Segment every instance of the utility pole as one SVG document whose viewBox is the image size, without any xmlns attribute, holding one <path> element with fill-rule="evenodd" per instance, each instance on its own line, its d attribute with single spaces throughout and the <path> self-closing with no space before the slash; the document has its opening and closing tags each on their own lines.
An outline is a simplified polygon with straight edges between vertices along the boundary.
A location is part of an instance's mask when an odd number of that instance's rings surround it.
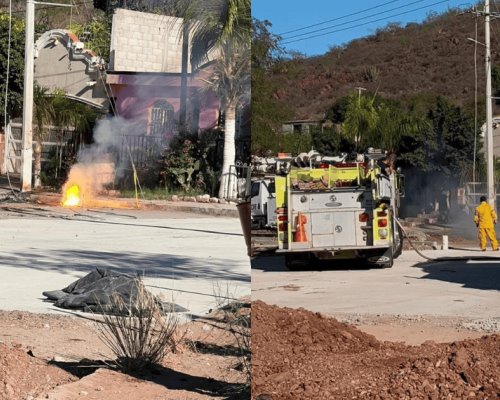
<svg viewBox="0 0 500 400">
<path fill-rule="evenodd" d="M 358 104 L 360 104 L 361 95 L 362 91 L 368 90 L 366 88 L 360 87 L 359 87 L 354 88 L 358 90 Z"/>
<path fill-rule="evenodd" d="M 485 0 L 485 7 L 484 11 L 485 17 L 485 53 L 486 75 L 486 142 L 487 146 L 486 150 L 487 160 L 487 194 L 489 203 L 495 208 L 496 204 L 496 198 L 494 178 L 493 146 L 492 106 L 491 83 L 491 64 L 490 41 L 490 7 L 489 0 Z"/>
<path fill-rule="evenodd" d="M 32 173 L 32 137 L 33 131 L 32 127 L 33 105 L 34 64 L 34 30 L 35 4 L 34 0 L 26 0 L 25 41 L 25 64 L 24 79 L 23 102 L 23 113 L 22 146 L 21 154 L 22 162 L 22 166 L 20 180 L 21 186 L 20 188 L 21 192 L 31 191 Z"/>
<path fill-rule="evenodd" d="M 25 39 L 25 64 L 24 79 L 23 102 L 23 118 L 22 141 L 21 157 L 22 165 L 20 180 L 21 186 L 20 188 L 21 192 L 26 192 L 31 191 L 32 183 L 32 142 L 33 130 L 32 126 L 33 108 L 34 65 L 34 38 L 35 16 L 35 4 L 41 4 L 66 7 L 73 7 L 69 4 L 62 4 L 46 2 L 37 2 L 33 0 L 26 0 Z"/>
</svg>

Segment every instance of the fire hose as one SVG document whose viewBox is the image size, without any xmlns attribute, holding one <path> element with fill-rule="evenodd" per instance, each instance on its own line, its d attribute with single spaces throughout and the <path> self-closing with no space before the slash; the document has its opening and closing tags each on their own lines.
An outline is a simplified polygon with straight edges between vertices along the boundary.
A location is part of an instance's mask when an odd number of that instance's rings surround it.
<svg viewBox="0 0 500 400">
<path fill-rule="evenodd" d="M 404 236 L 408 241 L 410 245 L 416 252 L 419 255 L 423 258 L 429 261 L 438 262 L 457 261 L 457 257 L 445 257 L 437 259 L 435 258 L 429 257 L 423 254 L 414 244 L 410 238 L 408 234 L 402 225 L 398 218 L 394 217 L 394 219 L 402 231 Z M 480 259 L 484 259 L 484 257 L 466 257 L 467 260 L 471 260 L 479 258 Z M 500 259 L 500 257 L 488 257 L 488 259 L 495 260 Z M 466 249 L 452 248 L 456 250 L 461 250 L 476 251 L 474 250 Z M 462 259 L 465 257 L 458 257 L 458 259 Z"/>
<path fill-rule="evenodd" d="M 414 244 L 410 238 L 408 234 L 401 223 L 398 218 L 394 217 L 394 219 L 399 227 L 402 231 L 404 236 L 408 241 L 411 247 L 415 250 L 417 254 L 421 256 L 421 257 L 430 261 L 440 261 L 437 259 L 435 259 L 427 256 L 422 253 Z"/>
</svg>

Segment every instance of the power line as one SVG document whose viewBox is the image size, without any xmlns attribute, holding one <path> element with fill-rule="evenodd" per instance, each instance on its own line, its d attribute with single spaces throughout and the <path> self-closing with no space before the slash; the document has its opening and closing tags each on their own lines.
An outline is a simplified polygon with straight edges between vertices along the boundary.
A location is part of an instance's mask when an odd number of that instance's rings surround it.
<svg viewBox="0 0 500 400">
<path fill-rule="evenodd" d="M 327 30 L 332 28 L 349 24 L 355 22 L 363 20 L 393 11 L 404 8 L 427 0 L 418 0 L 411 3 L 406 4 L 402 6 L 397 7 L 376 13 L 345 22 L 338 24 L 315 30 L 308 32 L 287 37 L 281 40 L 288 40 L 297 37 L 305 36 L 314 33 Z M 358 13 L 353 13 L 356 14 Z"/>
<path fill-rule="evenodd" d="M 278 34 L 278 36 L 282 36 L 291 33 L 307 29 L 313 27 L 323 25 L 327 23 L 331 22 L 345 18 L 372 10 L 393 3 L 400 1 L 401 0 L 393 0 L 370 8 L 368 8 L 360 11 L 347 14 L 343 16 L 328 20 L 301 28 L 296 29 L 281 33 Z"/>
<path fill-rule="evenodd" d="M 282 41 L 281 44 L 287 44 L 301 41 L 313 38 L 327 35 L 333 33 L 335 33 L 371 24 L 371 23 L 383 21 L 397 16 L 408 14 L 413 12 L 431 7 L 435 5 L 444 3 L 450 0 L 442 0 L 422 7 L 417 8 L 404 12 L 395 14 L 374 20 L 340 29 L 335 30 L 303 38 L 287 41 Z"/>
<path fill-rule="evenodd" d="M 52 6 L 37 7 L 36 11 L 50 9 L 57 7 L 56 5 Z M 93 0 L 89 1 L 84 1 L 77 3 L 73 3 L 74 7 L 75 6 L 86 4 L 90 4 L 93 3 Z M 25 13 L 25 10 L 21 10 L 17 11 L 13 11 L 12 14 L 18 14 Z M 71 3 L 70 1 L 69 5 Z"/>
</svg>

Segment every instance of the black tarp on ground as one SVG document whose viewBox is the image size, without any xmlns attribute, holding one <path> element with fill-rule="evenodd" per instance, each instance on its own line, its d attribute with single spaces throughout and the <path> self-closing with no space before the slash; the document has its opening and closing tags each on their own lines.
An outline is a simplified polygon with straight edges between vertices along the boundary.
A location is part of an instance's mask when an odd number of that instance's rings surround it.
<svg viewBox="0 0 500 400">
<path fill-rule="evenodd" d="M 75 309 L 90 312 L 102 312 L 123 313 L 123 311 L 114 309 L 111 303 L 111 296 L 115 293 L 120 296 L 124 304 L 134 304 L 138 293 L 138 278 L 124 274 L 97 267 L 94 271 L 79 279 L 61 290 L 49 291 L 44 291 L 42 294 L 50 300 L 55 301 L 55 305 L 62 308 Z"/>
<path fill-rule="evenodd" d="M 102 313 L 123 314 L 127 315 L 131 312 L 134 313 L 134 307 L 140 288 L 141 283 L 140 278 L 96 267 L 96 269 L 85 276 L 72 283 L 68 286 L 60 290 L 50 291 L 44 291 L 42 294 L 49 300 L 55 302 L 55 306 L 63 308 L 80 310 L 85 312 Z M 161 303 L 162 309 L 171 312 L 179 312 L 188 311 L 187 309 L 172 303 Z M 119 295 L 125 307 L 117 308 L 111 300 L 113 295 Z"/>
</svg>

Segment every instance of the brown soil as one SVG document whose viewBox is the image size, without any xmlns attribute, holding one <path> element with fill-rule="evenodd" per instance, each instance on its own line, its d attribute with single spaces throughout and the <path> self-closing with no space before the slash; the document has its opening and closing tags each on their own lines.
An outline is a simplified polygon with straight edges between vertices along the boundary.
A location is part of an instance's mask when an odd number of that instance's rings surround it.
<svg viewBox="0 0 500 400">
<path fill-rule="evenodd" d="M 112 355 L 97 336 L 92 317 L 77 318 L 73 316 L 47 315 L 15 311 L 0 311 L 0 400 L 18 400 L 37 399 L 70 400 L 81 398 L 100 400 L 173 399 L 197 400 L 202 399 L 249 399 L 249 391 L 245 389 L 246 375 L 241 365 L 240 350 L 233 334 L 229 332 L 227 324 L 222 321 L 221 314 L 214 313 L 202 319 L 182 325 L 179 330 L 179 344 L 175 352 L 167 355 L 161 364 L 137 376 L 131 376 L 120 372 L 112 367 Z"/>
<path fill-rule="evenodd" d="M 496 335 L 450 343 L 427 342 L 419 346 L 409 346 L 402 343 L 378 341 L 374 336 L 362 332 L 351 326 L 303 309 L 296 310 L 267 305 L 260 300 L 252 304 L 252 342 L 253 348 L 252 398 L 257 400 L 298 399 L 478 399 L 496 399 L 500 397 L 500 336 Z"/>
</svg>

